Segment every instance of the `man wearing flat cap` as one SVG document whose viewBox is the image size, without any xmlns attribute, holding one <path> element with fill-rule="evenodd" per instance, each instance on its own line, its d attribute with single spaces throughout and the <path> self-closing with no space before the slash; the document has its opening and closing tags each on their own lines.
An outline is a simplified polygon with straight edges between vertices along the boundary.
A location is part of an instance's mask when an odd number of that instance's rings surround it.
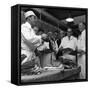
<svg viewBox="0 0 90 90">
<path fill-rule="evenodd" d="M 39 46 L 41 42 L 41 36 L 40 35 L 36 35 L 36 33 L 34 29 L 32 28 L 32 24 L 35 23 L 36 19 L 37 21 L 37 17 L 33 11 L 28 11 L 25 13 L 25 17 L 26 21 L 25 23 L 21 25 L 21 54 L 26 56 L 26 59 L 25 57 L 21 64 L 23 64 L 28 61 L 29 61 L 35 58 L 35 53 L 34 52 L 35 48 Z"/>
</svg>

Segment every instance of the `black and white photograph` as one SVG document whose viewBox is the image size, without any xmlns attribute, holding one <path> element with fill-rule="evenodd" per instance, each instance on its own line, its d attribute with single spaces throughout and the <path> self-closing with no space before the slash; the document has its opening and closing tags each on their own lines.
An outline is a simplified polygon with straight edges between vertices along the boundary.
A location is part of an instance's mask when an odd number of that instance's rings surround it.
<svg viewBox="0 0 90 90">
<path fill-rule="evenodd" d="M 19 12 L 19 19 L 20 25 L 19 29 L 20 35 L 20 44 L 19 42 L 20 48 L 20 52 L 19 50 L 21 60 L 20 61 L 20 66 L 19 73 L 20 71 L 19 77 L 20 75 L 20 81 L 22 84 L 33 83 L 43 83 L 68 82 L 83 81 L 87 81 L 88 76 L 87 73 L 88 73 L 87 70 L 88 66 L 87 65 L 88 61 L 87 60 L 87 9 L 85 8 L 77 8 L 61 7 L 45 6 L 21 5 Z"/>
<path fill-rule="evenodd" d="M 33 8 L 21 8 L 21 82 L 33 82 L 52 81 L 57 81 L 85 79 L 86 79 L 86 30 L 86 11 L 82 9 L 78 10 L 80 9 L 61 8 L 55 8 L 47 7 L 37 8 L 31 7 Z"/>
</svg>

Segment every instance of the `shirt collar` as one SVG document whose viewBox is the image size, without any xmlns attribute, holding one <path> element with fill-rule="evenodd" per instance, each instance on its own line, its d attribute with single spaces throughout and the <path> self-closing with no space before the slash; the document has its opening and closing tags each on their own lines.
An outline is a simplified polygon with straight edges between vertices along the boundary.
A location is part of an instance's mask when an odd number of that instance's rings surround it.
<svg viewBox="0 0 90 90">
<path fill-rule="evenodd" d="M 31 27 L 31 26 L 29 22 L 25 22 L 25 25 L 29 27 L 30 29 Z"/>
<path fill-rule="evenodd" d="M 71 36 L 70 39 L 71 41 L 73 38 L 73 36 Z M 68 40 L 68 35 L 67 38 Z"/>
</svg>

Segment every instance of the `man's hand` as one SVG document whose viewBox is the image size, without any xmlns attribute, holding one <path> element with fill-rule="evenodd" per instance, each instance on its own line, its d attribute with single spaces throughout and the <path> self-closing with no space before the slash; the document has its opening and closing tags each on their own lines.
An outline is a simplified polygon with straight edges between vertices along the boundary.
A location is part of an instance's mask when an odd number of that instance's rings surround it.
<svg viewBox="0 0 90 90">
<path fill-rule="evenodd" d="M 59 52 L 59 50 L 62 51 L 63 49 L 62 45 L 58 50 Z"/>
</svg>

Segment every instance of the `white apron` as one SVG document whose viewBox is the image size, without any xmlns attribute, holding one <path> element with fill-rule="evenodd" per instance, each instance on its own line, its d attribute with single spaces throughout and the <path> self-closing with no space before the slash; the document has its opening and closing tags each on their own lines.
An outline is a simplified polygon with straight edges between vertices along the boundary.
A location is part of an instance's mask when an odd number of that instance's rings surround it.
<svg viewBox="0 0 90 90">
<path fill-rule="evenodd" d="M 81 66 L 80 79 L 85 79 L 86 77 L 86 63 L 85 58 L 86 60 L 86 55 L 84 53 L 82 56 L 78 56 L 78 65 Z"/>
</svg>

